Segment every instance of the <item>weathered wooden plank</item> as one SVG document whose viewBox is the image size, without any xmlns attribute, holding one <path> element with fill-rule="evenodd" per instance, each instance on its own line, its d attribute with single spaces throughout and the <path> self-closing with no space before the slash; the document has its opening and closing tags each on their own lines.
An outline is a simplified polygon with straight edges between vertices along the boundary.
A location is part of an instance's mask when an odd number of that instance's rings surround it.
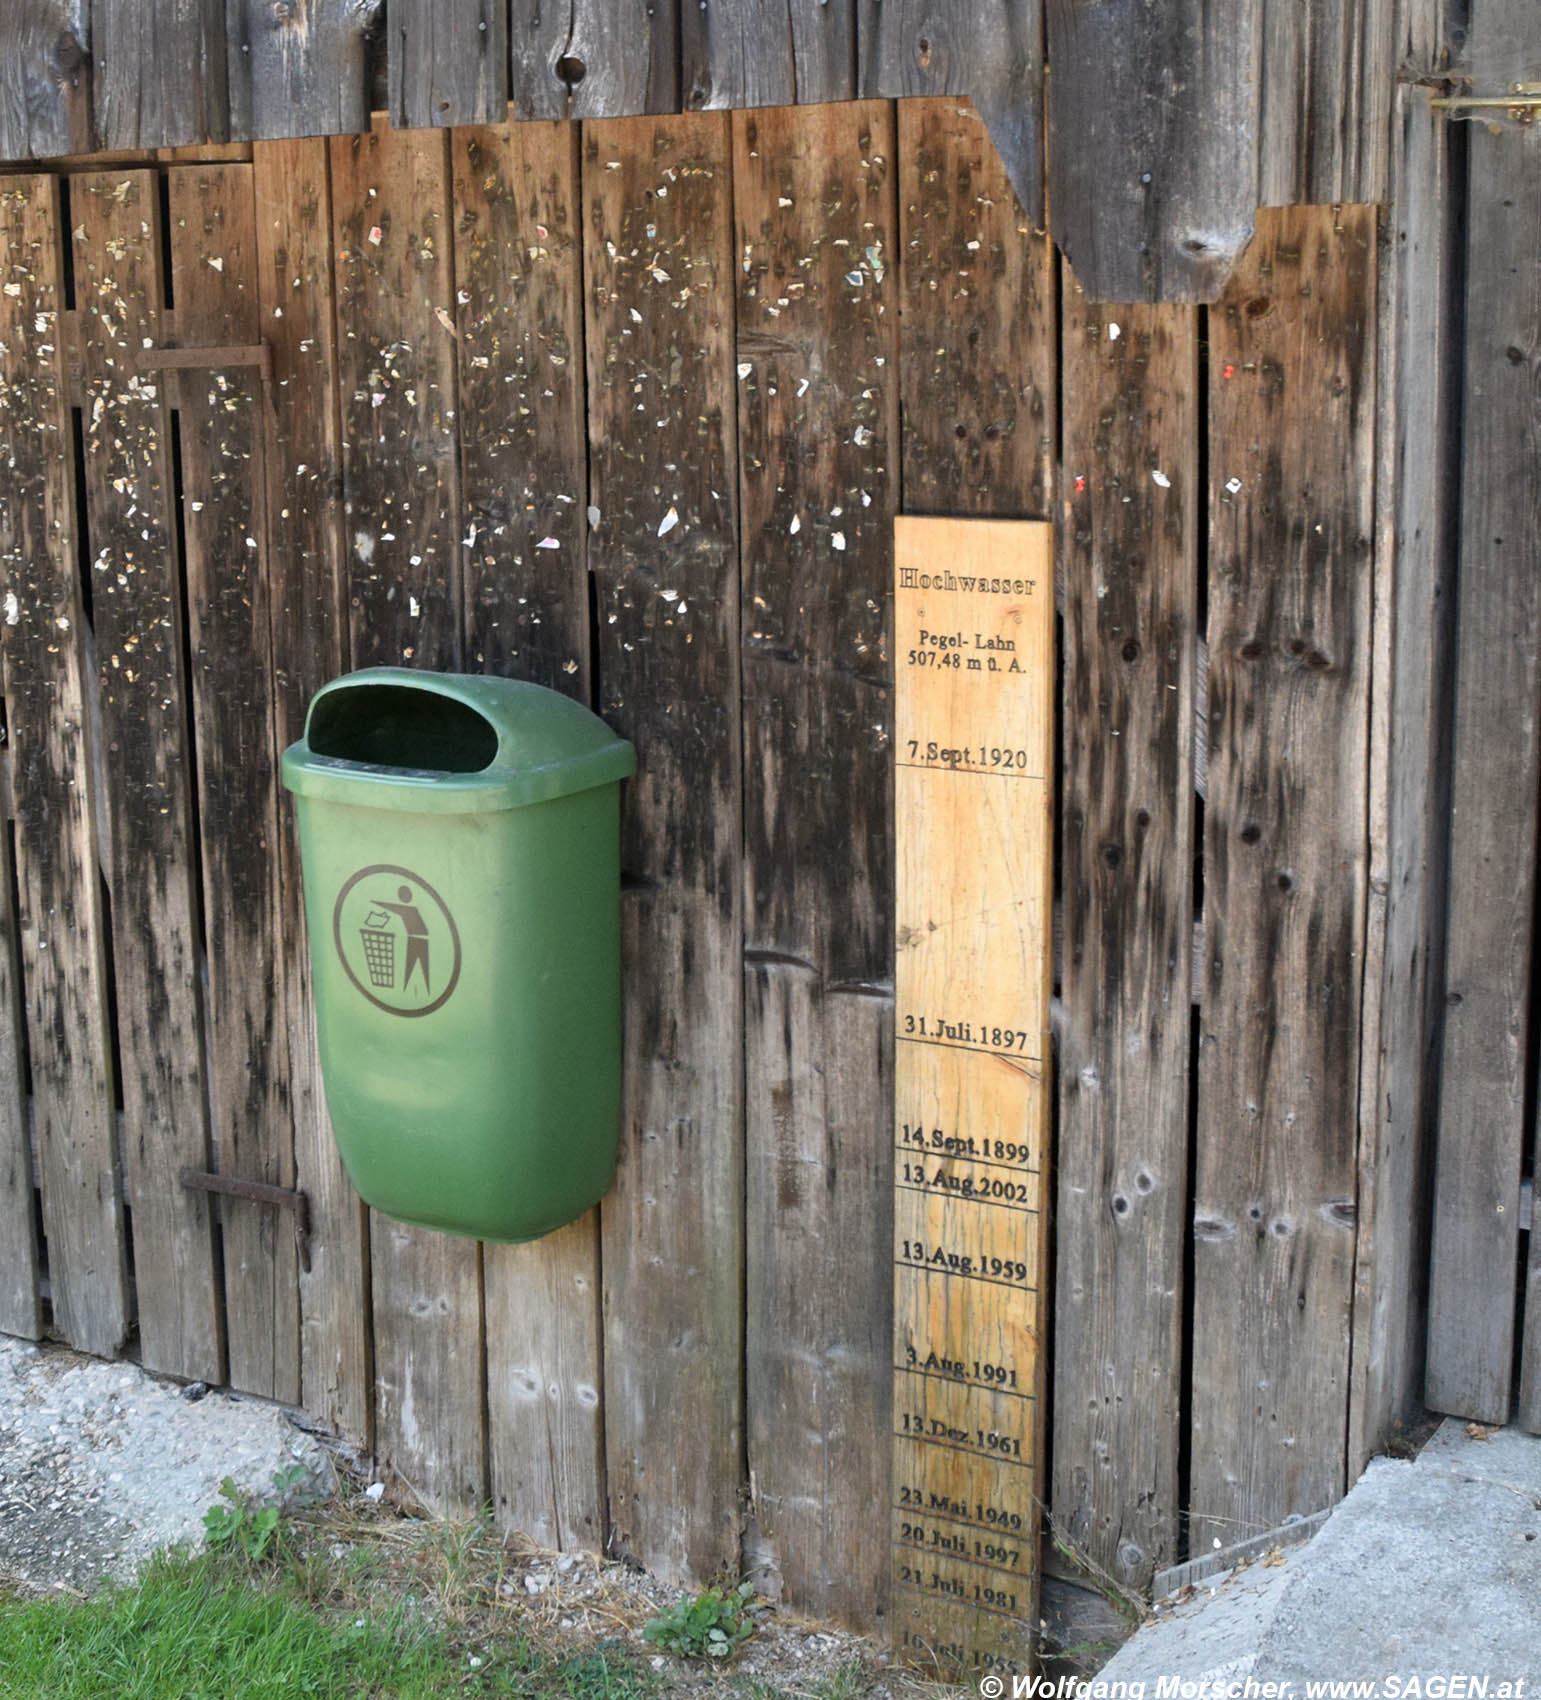
<svg viewBox="0 0 1541 1700">
<path fill-rule="evenodd" d="M 88 0 L 95 143 L 103 148 L 143 148 L 226 140 L 231 133 L 227 58 L 226 0 Z"/>
<path fill-rule="evenodd" d="M 894 633 L 894 762 L 896 1087 L 893 1101 L 894 1463 L 891 1499 L 892 1642 L 909 1658 L 957 1676 L 1031 1670 L 1038 1614 L 1048 1276 L 1045 1194 L 1049 1136 L 1054 724 L 1054 574 L 1052 529 L 1048 523 L 904 517 L 895 524 Z"/>
<path fill-rule="evenodd" d="M 685 5 L 681 11 L 681 102 L 686 109 L 747 108 L 850 100 L 854 94 L 855 24 L 853 0 L 758 0 L 748 5 L 709 0 L 707 4 Z"/>
<path fill-rule="evenodd" d="M 387 15 L 387 46 L 389 109 L 393 124 L 402 127 L 488 123 L 505 119 L 509 77 L 508 6 L 505 0 L 393 0 Z"/>
<path fill-rule="evenodd" d="M 19 937 L 31 1057 L 31 1080 L 54 1328 L 72 1344 L 105 1357 L 114 1354 L 129 1331 L 129 1307 L 108 1008 L 109 971 L 94 810 L 86 617 L 77 557 L 76 462 L 61 341 L 64 298 L 59 193 L 54 178 L 14 178 L 0 192 L 0 227 L 4 233 L 4 292 L 0 296 L 0 413 L 8 475 L 0 485 L 0 584 L 11 790 L 14 808 Z"/>
<path fill-rule="evenodd" d="M 154 173 L 117 171 L 76 177 L 70 189 L 79 316 L 90 570 L 111 849 L 112 923 L 124 1118 L 122 1153 L 132 1225 L 143 1359 L 146 1366 L 198 1379 L 222 1379 L 223 1347 L 208 1198 L 179 1187 L 181 1167 L 210 1168 L 192 772 L 183 653 L 183 589 L 176 528 L 170 419 L 162 373 L 136 370 L 145 343 L 159 344 L 164 296 L 159 188 Z"/>
<path fill-rule="evenodd" d="M 1457 338 L 1456 261 L 1448 127 L 1429 103 L 1433 91 L 1409 84 L 1400 95 L 1392 169 L 1395 201 L 1391 263 L 1384 266 L 1378 338 L 1381 361 L 1377 501 L 1381 514 L 1377 577 L 1369 800 L 1371 857 L 1366 959 L 1358 1231 L 1348 1464 L 1351 1481 L 1421 1396 L 1428 1233 L 1427 1219 L 1443 967 L 1443 924 L 1448 806 L 1448 687 L 1453 655 L 1452 589 Z"/>
<path fill-rule="evenodd" d="M 1373 208 L 1272 210 L 1211 320 L 1208 778 L 1204 841 L 1205 978 L 1200 1026 L 1194 1233 L 1190 1542 L 1195 1550 L 1330 1504 L 1342 1493 L 1355 1224 L 1356 1114 L 1366 867 L 1366 763 L 1374 512 L 1376 229 Z"/>
<path fill-rule="evenodd" d="M 308 702 L 316 688 L 347 669 L 340 430 L 336 395 L 331 202 L 325 140 L 257 144 L 252 165 L 256 205 L 257 285 L 262 331 L 272 350 L 273 374 L 264 450 L 267 485 L 268 558 L 275 748 L 280 751 L 302 735 Z M 371 1367 L 369 1362 L 366 1213 L 342 1167 L 327 1115 L 317 1051 L 300 867 L 292 807 L 282 798 L 277 872 L 283 911 L 274 976 L 288 1028 L 288 1106 L 293 1128 L 296 1182 L 308 1196 L 312 1225 L 309 1269 L 300 1273 L 302 1395 L 306 1409 L 367 1448 L 371 1443 Z"/>
<path fill-rule="evenodd" d="M 574 0 L 567 6 L 553 7 L 540 0 L 513 0 L 510 18 L 511 100 L 516 118 L 601 118 L 676 111 L 680 103 L 679 0 L 627 0 L 620 6 L 609 0 Z"/>
<path fill-rule="evenodd" d="M 1023 215 L 988 134 L 972 109 L 953 98 L 903 101 L 898 107 L 901 227 L 898 261 L 902 292 L 901 395 L 904 505 L 910 513 L 1048 516 L 1051 509 L 1056 436 L 1057 346 L 1055 261 L 1052 244 Z"/>
<path fill-rule="evenodd" d="M 379 119 L 369 136 L 332 142 L 333 222 L 337 254 L 338 374 L 342 400 L 344 488 L 350 545 L 346 562 L 353 666 L 392 662 L 454 671 L 460 663 L 462 614 L 455 424 L 456 362 L 451 269 L 449 138 L 441 133 L 390 131 Z M 428 1502 L 445 1509 L 477 1507 L 485 1500 L 480 1250 L 474 1242 L 401 1225 L 372 1212 L 370 1237 L 374 1334 L 377 1448 Z"/>
<path fill-rule="evenodd" d="M 1184 1250 L 1186 1236 L 1194 812 L 1192 755 L 1198 535 L 1206 492 L 1198 487 L 1199 327 L 1191 307 L 1092 307 L 1067 266 L 1063 282 L 1064 477 L 1062 554 L 1065 581 L 1063 878 L 1065 921 L 1056 1258 L 1054 1522 L 1061 1539 L 1135 1593 L 1178 1557 Z"/>
<path fill-rule="evenodd" d="M 596 581 L 600 710 L 644 755 L 624 800 L 623 864 L 634 884 L 623 913 L 626 1017 L 621 1157 L 616 1189 L 602 1205 L 606 1456 L 613 1546 L 679 1582 L 738 1567 L 742 1452 L 743 1206 L 741 808 L 730 127 L 723 115 L 589 125 L 583 135 L 591 505 L 598 510 L 588 556 Z"/>
<path fill-rule="evenodd" d="M 212 1133 L 222 1174 L 287 1187 L 294 1185 L 293 1129 L 288 1107 L 287 1005 L 273 986 L 284 922 L 277 882 L 278 799 L 272 729 L 273 669 L 265 508 L 263 385 L 255 368 L 210 366 L 167 376 L 180 412 L 181 489 L 202 868 Z M 261 337 L 252 169 L 240 164 L 179 166 L 168 174 L 171 267 L 179 343 L 185 348 L 252 345 Z M 222 1211 L 228 1381 L 239 1389 L 292 1404 L 301 1397 L 297 1260 L 293 1223 L 280 1212 L 231 1201 Z"/>
<path fill-rule="evenodd" d="M 1470 126 L 1459 586 L 1445 1007 L 1430 1288 L 1426 1400 L 1434 1409 L 1499 1423 L 1508 1418 L 1515 1325 L 1513 1303 L 1528 1058 L 1536 832 L 1532 799 L 1541 775 L 1541 647 L 1541 423 L 1536 376 L 1541 360 L 1541 280 L 1533 259 L 1541 237 L 1541 131 Z"/>
<path fill-rule="evenodd" d="M 19 930 L 12 897 L 15 874 L 7 797 L 5 829 L 0 835 L 0 1332 L 37 1339 L 43 1327 L 39 1246 L 35 1207 L 35 1179 L 30 1136 L 30 1112 L 25 1043 L 25 992 L 19 955 Z M 0 703 L 4 702 L 3 645 L 0 645 Z M 4 726 L 4 741 L 9 747 L 9 725 Z M 0 510 L 0 528 L 7 524 Z M 8 572 L 0 585 L 9 586 Z"/>
<path fill-rule="evenodd" d="M 807 110 L 787 106 L 734 118 L 734 207 L 737 230 L 743 668 L 748 1451 L 762 1556 L 801 1607 L 872 1628 L 887 1607 L 870 1519 L 888 1479 L 890 1227 L 887 1208 L 893 938 L 890 909 L 891 719 L 887 605 L 898 482 L 896 134 L 892 106 L 871 101 Z"/>
<path fill-rule="evenodd" d="M 84 40 L 83 6 L 62 4 L 57 0 L 22 0 L 8 6 L 0 19 L 0 160 L 26 160 L 86 151 L 91 147 L 90 68 Z"/>
<path fill-rule="evenodd" d="M 466 568 L 466 649 L 476 671 L 528 679 L 590 700 L 589 617 L 585 514 L 587 495 L 578 141 L 575 124 L 525 124 L 456 131 L 453 140 L 462 532 L 476 531 Z M 603 1438 L 598 1212 L 529 1245 L 488 1245 L 484 1252 L 490 1476 L 499 1521 L 550 1547 L 601 1549 L 604 1541 Z"/>
<path fill-rule="evenodd" d="M 1241 0 L 1222 17 L 1197 0 L 1177 0 L 1155 8 L 1139 0 L 1054 0 L 1047 10 L 1047 51 L 1054 68 L 1048 91 L 1049 195 L 1052 228 L 1090 301 L 1214 301 L 1251 235 L 1257 196 L 1257 57 L 1261 0 Z"/>
<path fill-rule="evenodd" d="M 1040 0 L 893 0 L 858 0 L 858 91 L 865 97 L 968 96 L 985 122 L 1021 206 L 1033 226 L 1044 224 L 1044 7 Z"/>
<path fill-rule="evenodd" d="M 346 0 L 342 5 L 321 0 L 226 0 L 232 136 L 248 140 L 351 133 L 367 129 L 370 121 L 367 45 L 380 11 L 380 0 Z"/>
<path fill-rule="evenodd" d="M 1523 1308 L 1525 1327 L 1522 1343 L 1521 1370 L 1515 1420 L 1519 1427 L 1533 1434 L 1541 1434 L 1541 1238 L 1532 1225 L 1529 1238 L 1529 1253 L 1525 1273 Z M 1537 1172 L 1538 1155 L 1532 1154 L 1532 1176 Z M 1541 1154 L 1541 1135 L 1537 1136 L 1537 1151 Z"/>
<path fill-rule="evenodd" d="M 1398 64 L 1393 27 L 1396 0 L 1263 0 L 1259 68 L 1260 204 L 1372 202 L 1386 199 L 1393 91 Z"/>
</svg>

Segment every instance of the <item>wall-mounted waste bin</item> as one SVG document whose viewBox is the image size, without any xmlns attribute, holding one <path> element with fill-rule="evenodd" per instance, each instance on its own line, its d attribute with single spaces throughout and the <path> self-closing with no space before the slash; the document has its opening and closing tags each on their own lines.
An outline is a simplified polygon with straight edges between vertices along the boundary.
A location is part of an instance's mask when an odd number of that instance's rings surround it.
<svg viewBox="0 0 1541 1700">
<path fill-rule="evenodd" d="M 345 1167 L 364 1200 L 404 1221 L 490 1240 L 530 1240 L 573 1219 L 598 1200 L 612 1180 L 618 1135 L 620 1082 L 618 803 L 620 781 L 635 770 L 635 751 L 582 705 L 536 684 L 377 667 L 334 680 L 312 699 L 304 738 L 283 755 L 283 782 L 296 796 L 316 1011 L 327 1101 Z"/>
</svg>

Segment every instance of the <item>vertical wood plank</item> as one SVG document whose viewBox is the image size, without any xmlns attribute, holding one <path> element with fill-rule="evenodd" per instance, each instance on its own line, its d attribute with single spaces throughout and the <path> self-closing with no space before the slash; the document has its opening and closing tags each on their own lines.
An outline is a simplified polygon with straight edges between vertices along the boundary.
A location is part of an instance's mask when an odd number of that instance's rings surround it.
<svg viewBox="0 0 1541 1700">
<path fill-rule="evenodd" d="M 1358 1053 L 1366 870 L 1366 764 L 1373 539 L 1376 234 L 1373 208 L 1272 210 L 1210 321 L 1210 541 L 1208 777 L 1205 829 L 1205 971 L 1198 1065 L 1190 1538 L 1194 1551 L 1333 1504 L 1343 1489 L 1350 1308 L 1355 1242 Z"/>
<path fill-rule="evenodd" d="M 741 818 L 730 127 L 726 116 L 590 124 L 583 136 L 591 504 L 600 512 L 588 555 L 597 583 L 601 712 L 636 745 L 642 764 L 624 799 L 623 865 L 634 883 L 623 910 L 626 1016 L 621 1161 L 615 1190 L 601 1207 L 605 1322 L 605 1425 L 612 1545 L 679 1583 L 738 1567 L 742 1459 L 743 1203 Z"/>
<path fill-rule="evenodd" d="M 587 494 L 578 141 L 576 125 L 527 124 L 455 131 L 453 140 L 462 528 L 477 530 L 466 568 L 466 646 L 476 670 L 536 681 L 588 701 L 591 681 L 585 511 Z M 529 1245 L 488 1245 L 484 1250 L 490 1481 L 498 1518 L 550 1548 L 600 1550 L 605 1539 L 598 1211 Z"/>
<path fill-rule="evenodd" d="M 108 149 L 150 148 L 226 140 L 230 133 L 225 0 L 175 0 L 175 4 L 147 4 L 142 0 L 88 0 L 95 140 L 98 147 Z"/>
<path fill-rule="evenodd" d="M 1065 923 L 1057 1215 L 1054 1524 L 1062 1539 L 1135 1593 L 1177 1557 L 1191 1003 L 1194 658 L 1196 645 L 1198 532 L 1205 492 L 1198 487 L 1198 319 L 1191 307 L 1093 307 L 1067 266 L 1064 278 L 1063 385 L 1065 412 L 1062 558 L 1065 584 L 1063 877 Z"/>
<path fill-rule="evenodd" d="M 54 1328 L 77 1348 L 110 1357 L 124 1341 L 130 1322 L 107 996 L 109 973 L 93 792 L 86 615 L 79 571 L 74 446 L 61 341 L 64 288 L 58 184 L 47 176 L 10 179 L 0 190 L 0 229 L 4 236 L 4 291 L 0 299 L 0 410 L 7 474 L 0 486 L 0 644 L 3 648 L 19 909 L 17 920 L 32 1066 L 32 1091 Z"/>
<path fill-rule="evenodd" d="M 30 1105 L 25 1060 L 25 991 L 21 972 L 19 928 L 12 897 L 15 873 L 8 805 L 0 834 L 0 1333 L 35 1339 L 42 1333 L 41 1269 L 34 1197 L 35 1180 L 30 1135 Z M 0 388 L 0 420 L 8 413 L 9 394 Z M 0 574 L 0 603 L 10 588 L 9 573 Z M 4 727 L 5 759 L 9 763 L 10 726 Z M 6 517 L 0 510 L 0 539 L 8 529 Z M 0 702 L 4 702 L 4 675 L 0 665 Z M 6 550 L 0 540 L 0 565 L 4 565 Z"/>
<path fill-rule="evenodd" d="M 1044 224 L 1044 52 L 1045 8 L 1037 0 L 871 0 L 858 0 L 858 90 L 864 97 L 967 96 L 987 126 L 1020 203 L 1033 226 Z"/>
<path fill-rule="evenodd" d="M 1214 301 L 1250 237 L 1257 198 L 1258 129 L 1256 68 L 1262 0 L 1242 0 L 1220 16 L 1198 0 L 1175 0 L 1156 8 L 1137 0 L 1059 0 L 1047 9 L 1047 54 L 1055 69 L 1048 90 L 1049 201 L 1053 231 L 1090 301 Z"/>
<path fill-rule="evenodd" d="M 1453 665 L 1452 570 L 1458 456 L 1455 405 L 1459 391 L 1454 203 L 1451 193 L 1450 131 L 1428 88 L 1409 84 L 1400 94 L 1393 162 L 1392 260 L 1384 268 L 1378 336 L 1384 404 L 1378 411 L 1377 503 L 1382 515 L 1377 575 L 1370 773 L 1372 859 L 1367 937 L 1358 1232 L 1348 1466 L 1351 1481 L 1422 1397 L 1429 1205 L 1444 957 L 1443 930 L 1449 783 L 1449 680 Z"/>
<path fill-rule="evenodd" d="M 91 146 L 90 83 L 89 57 L 82 40 L 83 20 L 58 7 L 43 5 L 9 6 L 0 21 L 0 160 L 20 160 L 86 152 Z"/>
<path fill-rule="evenodd" d="M 1377 202 L 1386 198 L 1388 184 L 1392 99 L 1398 63 L 1393 25 L 1396 0 L 1263 0 L 1262 46 L 1259 64 L 1260 204 Z"/>
<path fill-rule="evenodd" d="M 278 802 L 272 727 L 273 670 L 265 509 L 262 381 L 253 367 L 210 368 L 178 373 L 170 386 L 179 403 L 183 509 L 207 968 L 211 1112 L 221 1173 L 287 1187 L 294 1185 L 293 1135 L 288 1100 L 287 1006 L 273 984 L 282 926 L 278 887 Z M 170 253 L 179 340 L 187 347 L 253 344 L 260 335 L 253 173 L 248 165 L 185 166 L 169 172 Z M 222 1210 L 229 1383 L 239 1389 L 293 1404 L 300 1400 L 298 1264 L 293 1223 L 282 1213 L 232 1202 Z"/>
<path fill-rule="evenodd" d="M 1532 258 L 1541 239 L 1541 131 L 1470 126 L 1460 544 L 1446 987 L 1431 1271 L 1426 1401 L 1434 1408 L 1493 1423 L 1508 1419 L 1515 1329 L 1513 1294 L 1527 1078 L 1537 842 L 1533 803 L 1541 774 L 1541 655 L 1541 426 L 1536 375 L 1541 356 L 1541 280 Z"/>
<path fill-rule="evenodd" d="M 517 118 L 601 118 L 677 111 L 680 101 L 679 0 L 576 0 L 557 8 L 539 0 L 513 0 L 510 10 L 511 101 Z"/>
<path fill-rule="evenodd" d="M 391 131 L 379 120 L 369 136 L 332 142 L 333 216 L 337 263 L 338 374 L 342 404 L 352 666 L 391 663 L 455 671 L 462 655 L 460 542 L 455 530 L 460 507 L 455 447 L 456 370 L 451 251 L 449 137 L 440 133 Z M 377 1449 L 428 1502 L 443 1509 L 476 1507 L 485 1499 L 484 1365 L 479 1246 L 470 1241 L 418 1229 L 370 1213 Z"/>
<path fill-rule="evenodd" d="M 505 0 L 394 0 L 387 16 L 389 109 L 393 124 L 404 127 L 485 123 L 504 120 L 508 96 L 508 6 Z"/>
<path fill-rule="evenodd" d="M 882 1557 L 870 1521 L 888 1480 L 889 1347 L 892 1028 L 891 693 L 888 629 L 898 445 L 895 133 L 892 107 L 870 101 L 811 110 L 780 108 L 734 118 L 734 190 L 739 259 L 737 352 L 743 553 L 744 849 L 748 1450 L 760 1539 L 799 1606 L 873 1628 L 886 1612 Z"/>
<path fill-rule="evenodd" d="M 164 291 L 158 184 L 154 173 L 122 170 L 79 176 L 72 181 L 71 215 L 81 336 L 85 482 L 90 533 L 92 598 L 111 844 L 112 922 L 124 1117 L 123 1160 L 132 1225 L 143 1359 L 145 1366 L 204 1380 L 222 1380 L 223 1353 L 208 1198 L 179 1187 L 180 1168 L 210 1168 L 193 809 L 193 772 L 183 651 L 182 579 L 176 530 L 169 413 L 162 373 L 135 369 L 143 346 L 161 342 Z"/>
<path fill-rule="evenodd" d="M 270 0 L 226 0 L 232 137 L 248 139 L 280 139 L 299 135 L 318 136 L 362 131 L 369 126 L 369 93 L 366 49 L 369 32 L 378 14 L 378 3 L 323 4 L 318 0 L 294 0 L 278 6 Z"/>
<path fill-rule="evenodd" d="M 855 23 L 853 0 L 775 0 L 769 4 L 742 6 L 686 4 L 681 11 L 681 103 L 687 109 L 721 109 L 845 101 L 854 95 Z"/>
<path fill-rule="evenodd" d="M 1053 245 L 1022 212 L 988 132 L 970 107 L 953 98 L 903 101 L 898 107 L 901 225 L 902 340 L 900 358 L 904 506 L 909 513 L 1047 516 L 1050 512 L 1056 440 L 1057 353 L 1056 286 Z"/>
<path fill-rule="evenodd" d="M 309 140 L 255 145 L 252 166 L 256 208 L 257 284 L 262 334 L 271 343 L 274 375 L 264 443 L 275 750 L 301 737 L 309 699 L 318 687 L 347 668 L 346 616 L 342 580 L 343 518 L 340 432 L 337 406 L 331 200 L 326 141 Z M 305 1409 L 365 1447 L 371 1444 L 367 1215 L 342 1167 L 327 1115 L 316 1040 L 300 866 L 292 805 L 282 798 L 277 877 L 282 908 L 274 989 L 283 1000 L 288 1041 L 288 1108 L 293 1130 L 296 1182 L 308 1195 L 312 1221 L 310 1268 L 300 1275 L 301 1385 Z"/>
</svg>

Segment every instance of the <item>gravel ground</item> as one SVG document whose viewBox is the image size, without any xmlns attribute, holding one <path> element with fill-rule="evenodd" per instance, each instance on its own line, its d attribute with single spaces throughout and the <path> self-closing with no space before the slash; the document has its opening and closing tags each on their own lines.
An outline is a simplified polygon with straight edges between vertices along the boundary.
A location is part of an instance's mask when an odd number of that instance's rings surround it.
<svg viewBox="0 0 1541 1700">
<path fill-rule="evenodd" d="M 274 1473 L 298 1464 L 306 1473 L 290 1492 L 290 1502 L 326 1496 L 334 1483 L 331 1459 L 321 1444 L 274 1405 L 154 1380 L 132 1364 L 104 1362 L 0 1336 L 0 1579 L 28 1590 L 70 1589 L 86 1593 L 106 1579 L 127 1580 L 154 1551 L 177 1542 L 201 1542 L 203 1512 L 218 1501 L 223 1477 L 258 1495 L 272 1497 Z"/>
</svg>

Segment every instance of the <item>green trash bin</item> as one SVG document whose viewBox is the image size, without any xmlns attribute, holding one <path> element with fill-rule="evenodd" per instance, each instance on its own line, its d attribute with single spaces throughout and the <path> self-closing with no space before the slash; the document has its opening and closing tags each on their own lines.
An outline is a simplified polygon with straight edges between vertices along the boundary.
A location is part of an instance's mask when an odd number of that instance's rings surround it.
<svg viewBox="0 0 1541 1700">
<path fill-rule="evenodd" d="M 296 796 L 315 1002 L 326 1096 L 343 1162 L 362 1198 L 391 1217 L 496 1242 L 533 1239 L 572 1220 L 602 1197 L 613 1176 L 619 1125 L 620 1053 L 618 783 L 636 770 L 634 749 L 579 703 L 533 683 L 377 667 L 334 680 L 312 699 L 304 738 L 284 753 L 282 781 Z"/>
</svg>

